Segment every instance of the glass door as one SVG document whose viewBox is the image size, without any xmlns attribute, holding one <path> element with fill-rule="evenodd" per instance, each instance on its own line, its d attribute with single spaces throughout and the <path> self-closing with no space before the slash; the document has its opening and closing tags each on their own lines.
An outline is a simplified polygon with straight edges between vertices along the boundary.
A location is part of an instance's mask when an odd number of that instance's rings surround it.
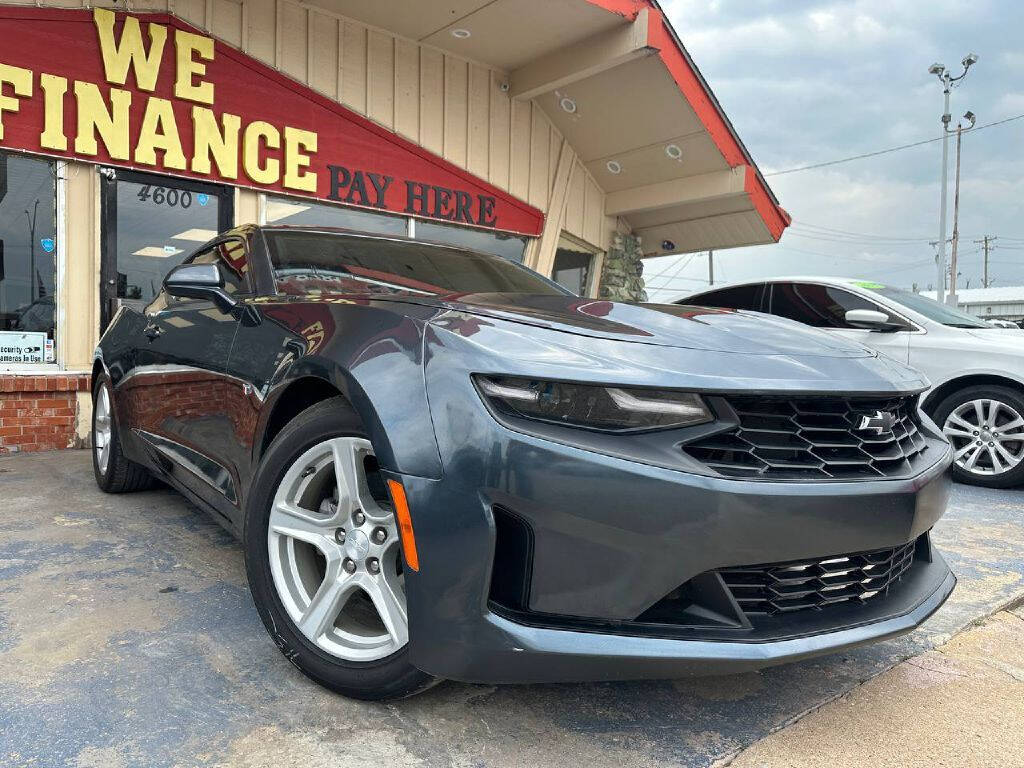
<svg viewBox="0 0 1024 768">
<path fill-rule="evenodd" d="M 229 187 L 104 167 L 101 172 L 101 331 L 108 324 L 119 306 L 126 304 L 140 309 L 149 304 L 159 291 L 165 275 L 202 244 L 233 226 L 233 190 Z"/>
</svg>

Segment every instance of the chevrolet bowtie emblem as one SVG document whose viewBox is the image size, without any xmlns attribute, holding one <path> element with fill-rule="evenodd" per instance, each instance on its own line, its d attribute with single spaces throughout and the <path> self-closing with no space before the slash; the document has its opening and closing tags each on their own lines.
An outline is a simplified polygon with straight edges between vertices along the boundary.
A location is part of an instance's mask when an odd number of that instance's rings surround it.
<svg viewBox="0 0 1024 768">
<path fill-rule="evenodd" d="M 879 435 L 886 433 L 891 433 L 896 423 L 896 417 L 890 412 L 878 410 L 872 415 L 862 414 L 857 428 L 860 430 L 870 430 Z"/>
</svg>

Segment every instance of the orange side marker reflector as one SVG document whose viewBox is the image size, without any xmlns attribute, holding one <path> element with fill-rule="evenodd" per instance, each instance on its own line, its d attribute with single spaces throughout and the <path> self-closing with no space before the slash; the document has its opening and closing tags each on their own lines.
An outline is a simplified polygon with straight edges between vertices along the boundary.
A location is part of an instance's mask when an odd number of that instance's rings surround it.
<svg viewBox="0 0 1024 768">
<path fill-rule="evenodd" d="M 419 563 L 411 518 L 404 487 L 398 482 L 389 478 L 387 481 L 392 498 L 399 527 L 400 538 L 407 566 L 414 571 L 419 571 Z"/>
</svg>

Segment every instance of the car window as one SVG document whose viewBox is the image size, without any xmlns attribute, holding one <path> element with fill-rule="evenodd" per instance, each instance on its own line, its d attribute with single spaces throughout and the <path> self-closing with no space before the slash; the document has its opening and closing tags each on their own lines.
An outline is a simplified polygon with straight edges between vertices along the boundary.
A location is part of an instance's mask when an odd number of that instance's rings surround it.
<svg viewBox="0 0 1024 768">
<path fill-rule="evenodd" d="M 858 327 L 847 322 L 844 315 L 848 311 L 858 309 L 877 311 L 887 315 L 891 322 L 898 323 L 909 330 L 910 326 L 901 319 L 877 304 L 863 297 L 843 289 L 831 286 L 808 283 L 777 283 L 772 285 L 770 308 L 770 313 L 800 322 L 813 327 L 851 329 Z"/>
<path fill-rule="evenodd" d="M 565 290 L 531 270 L 500 257 L 412 241 L 375 239 L 322 232 L 270 230 L 265 233 L 279 293 L 296 295 L 314 295 L 324 293 L 358 293 L 440 295 L 475 293 L 522 293 L 552 295 L 570 295 Z"/>
<path fill-rule="evenodd" d="M 248 260 L 244 241 L 232 238 L 221 242 L 206 250 L 199 252 L 186 263 L 207 264 L 216 264 L 224 279 L 224 287 L 226 292 L 239 295 L 251 293 Z"/>
<path fill-rule="evenodd" d="M 692 304 L 702 306 L 760 311 L 762 307 L 762 298 L 765 288 L 764 284 L 753 284 L 726 288 L 695 295 L 679 303 Z"/>
<path fill-rule="evenodd" d="M 923 315 L 929 319 L 951 327 L 968 328 L 985 328 L 989 327 L 985 322 L 959 309 L 941 304 L 934 300 L 921 295 L 875 283 L 870 283 L 862 286 Z"/>
</svg>

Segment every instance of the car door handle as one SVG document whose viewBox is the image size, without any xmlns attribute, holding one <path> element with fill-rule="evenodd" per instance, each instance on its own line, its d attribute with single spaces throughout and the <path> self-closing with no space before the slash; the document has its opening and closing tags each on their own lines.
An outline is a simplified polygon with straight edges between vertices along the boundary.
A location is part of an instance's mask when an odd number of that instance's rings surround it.
<svg viewBox="0 0 1024 768">
<path fill-rule="evenodd" d="M 144 333 L 149 340 L 152 341 L 159 337 L 163 333 L 160 327 L 154 323 L 150 323 L 144 328 Z"/>
</svg>

